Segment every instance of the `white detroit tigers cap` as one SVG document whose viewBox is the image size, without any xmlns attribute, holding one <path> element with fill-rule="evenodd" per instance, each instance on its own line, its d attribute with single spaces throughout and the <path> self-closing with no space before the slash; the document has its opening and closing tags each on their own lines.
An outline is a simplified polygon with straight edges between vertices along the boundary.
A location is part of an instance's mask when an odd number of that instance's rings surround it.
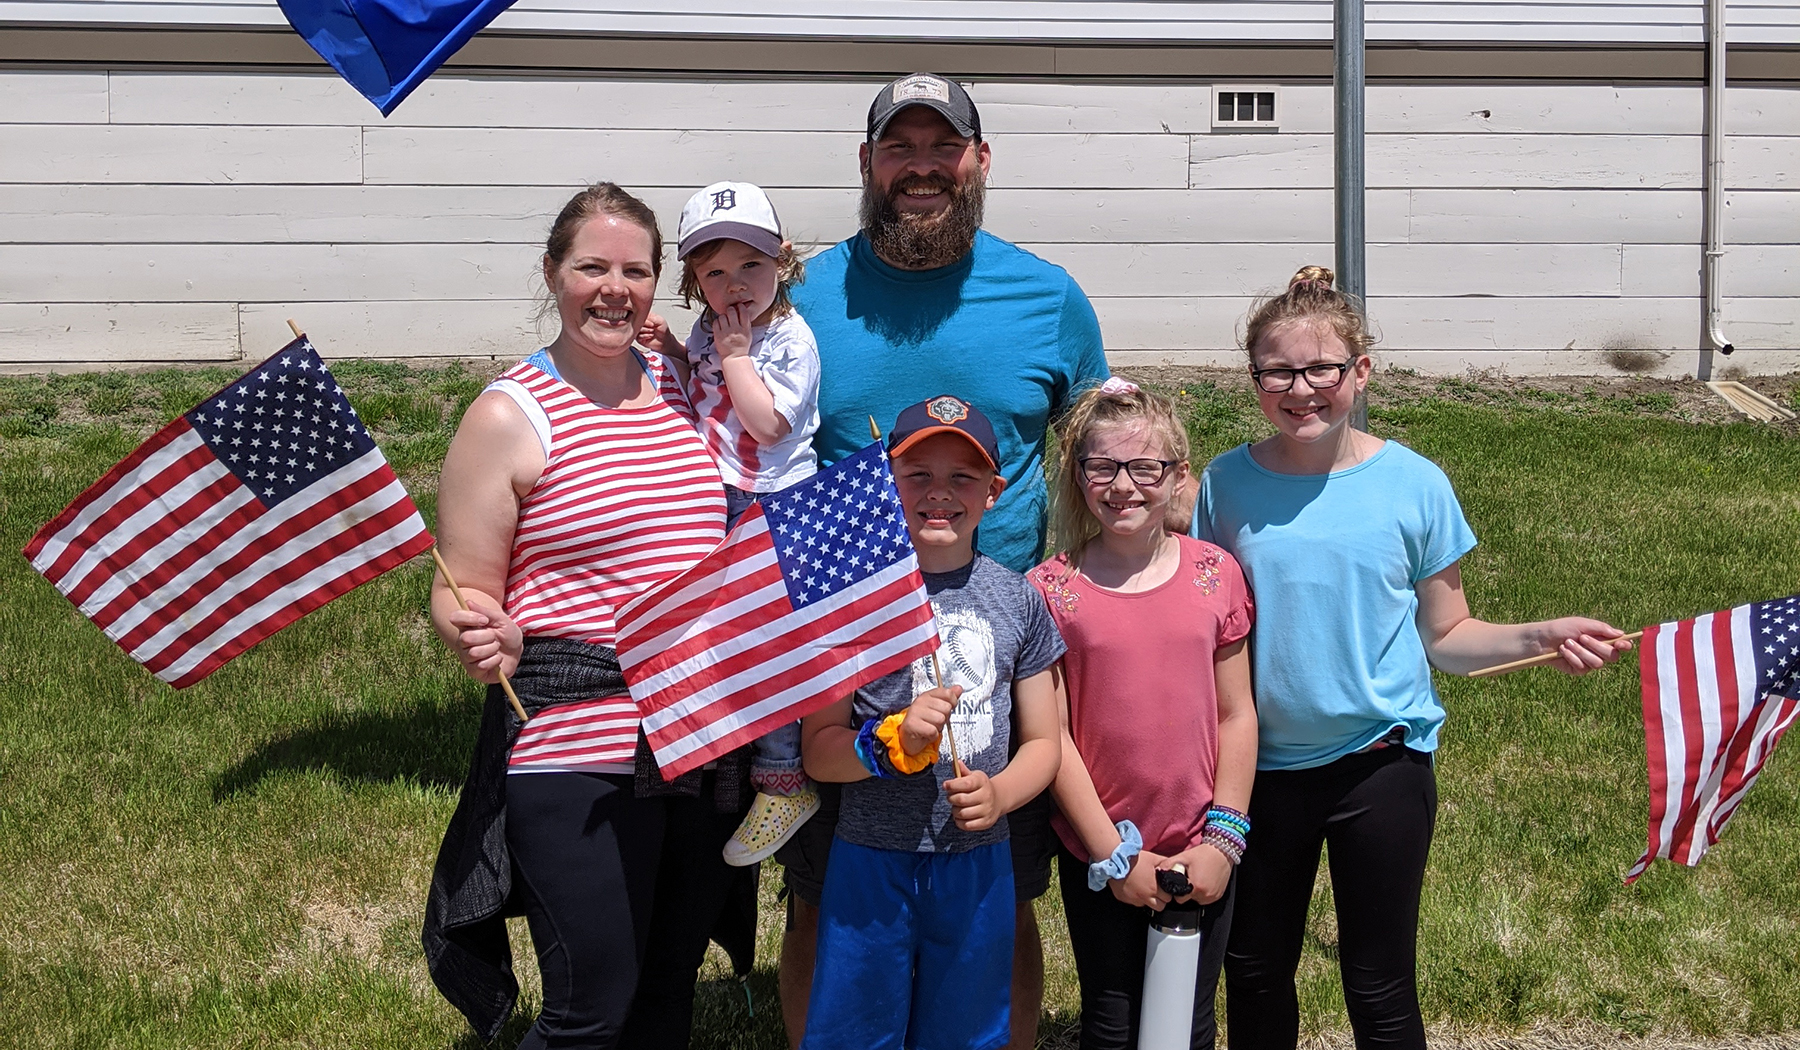
<svg viewBox="0 0 1800 1050">
<path fill-rule="evenodd" d="M 710 185 L 693 195 L 683 207 L 678 228 L 678 259 L 684 259 L 699 246 L 721 239 L 737 240 L 772 258 L 779 256 L 782 240 L 778 216 L 764 191 L 754 184 L 728 181 Z"/>
</svg>

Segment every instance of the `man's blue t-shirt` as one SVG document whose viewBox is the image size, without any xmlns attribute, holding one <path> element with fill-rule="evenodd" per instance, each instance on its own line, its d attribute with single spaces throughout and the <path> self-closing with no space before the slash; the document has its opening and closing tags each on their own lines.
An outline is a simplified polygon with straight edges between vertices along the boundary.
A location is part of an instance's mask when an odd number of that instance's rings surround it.
<svg viewBox="0 0 1800 1050">
<path fill-rule="evenodd" d="M 1258 769 L 1275 770 L 1319 767 L 1379 740 L 1395 727 L 1405 727 L 1407 747 L 1431 753 L 1444 717 L 1417 622 L 1416 583 L 1449 567 L 1477 545 L 1449 481 L 1437 464 L 1390 440 L 1371 458 L 1348 469 L 1324 475 L 1282 475 L 1257 464 L 1245 444 L 1214 458 L 1203 473 L 1192 534 L 1218 544 L 1237 558 L 1256 598 L 1257 618 L 1251 641 L 1259 736 Z"/>
<path fill-rule="evenodd" d="M 970 253 L 951 266 L 925 271 L 902 271 L 879 260 L 861 233 L 807 261 L 805 280 L 790 291 L 796 307 L 815 334 L 821 358 L 820 427 L 812 442 L 823 467 L 868 445 L 871 416 L 885 435 L 903 408 L 943 393 L 961 397 L 982 411 L 994 425 L 1007 489 L 979 527 L 979 550 L 1017 573 L 1037 565 L 1044 551 L 1047 496 L 1043 476 L 1044 439 L 1049 419 L 1066 409 L 1080 389 L 1109 377 L 1100 331 L 1092 306 L 1068 272 L 992 235 L 980 231 Z"/>
</svg>

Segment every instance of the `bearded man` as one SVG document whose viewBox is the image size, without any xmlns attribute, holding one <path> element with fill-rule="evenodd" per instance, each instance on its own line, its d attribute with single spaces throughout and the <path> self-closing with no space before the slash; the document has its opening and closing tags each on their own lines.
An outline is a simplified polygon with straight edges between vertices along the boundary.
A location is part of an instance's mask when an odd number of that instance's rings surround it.
<svg viewBox="0 0 1800 1050">
<path fill-rule="evenodd" d="M 863 186 L 860 232 L 807 262 L 806 281 L 791 291 L 795 305 L 815 334 L 821 357 L 820 428 L 812 440 L 824 466 L 868 445 L 870 418 L 890 427 L 901 409 L 948 392 L 979 407 L 993 424 L 1006 485 L 998 504 L 982 518 L 978 550 L 1019 573 L 1034 567 L 1045 554 L 1047 500 L 1043 463 L 1047 428 L 1080 391 L 1109 377 L 1099 325 L 1085 294 L 1065 270 L 980 229 L 991 157 L 976 107 L 958 83 L 934 74 L 917 73 L 883 86 L 870 108 L 860 159 Z M 1013 979 L 1011 1047 L 1033 1046 L 1042 994 L 1043 962 L 1032 902 L 1047 890 L 1055 841 L 1049 825 L 1050 796 L 1048 792 L 1009 815 L 1017 906 Z M 790 910 L 781 963 L 783 1013 L 791 1043 L 797 1047 L 804 1025 L 825 864 L 836 819 L 834 793 L 827 791 L 826 808 L 802 826 L 777 857 L 785 866 Z"/>
</svg>

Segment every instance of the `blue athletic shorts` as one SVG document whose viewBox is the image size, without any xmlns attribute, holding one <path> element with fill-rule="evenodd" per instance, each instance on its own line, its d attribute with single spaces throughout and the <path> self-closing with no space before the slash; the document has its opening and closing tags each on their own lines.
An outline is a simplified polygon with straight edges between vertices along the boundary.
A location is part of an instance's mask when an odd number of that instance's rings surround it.
<svg viewBox="0 0 1800 1050">
<path fill-rule="evenodd" d="M 1015 909 L 1011 849 L 1005 841 L 958 853 L 936 854 L 873 849 L 836 839 L 832 844 L 821 903 L 817 955 L 802 1050 L 996 1050 L 1009 1042 L 1009 1009 Z"/>
</svg>

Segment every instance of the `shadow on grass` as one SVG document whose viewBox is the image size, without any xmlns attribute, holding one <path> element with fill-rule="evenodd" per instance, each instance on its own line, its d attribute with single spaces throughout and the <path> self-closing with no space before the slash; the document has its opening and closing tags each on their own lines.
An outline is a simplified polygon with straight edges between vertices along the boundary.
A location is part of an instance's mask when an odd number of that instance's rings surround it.
<svg viewBox="0 0 1800 1050">
<path fill-rule="evenodd" d="M 484 1041 L 472 1031 L 465 1028 L 463 1036 L 450 1046 L 450 1050 L 514 1050 L 535 1022 L 538 1014 L 535 1004 L 522 1003 L 520 1009 L 516 1009 L 493 1041 Z"/>
<path fill-rule="evenodd" d="M 263 780 L 288 772 L 310 773 L 323 772 L 348 781 L 377 782 L 412 782 L 427 787 L 457 789 L 464 782 L 479 723 L 481 698 L 476 694 L 396 712 L 361 712 L 328 715 L 307 726 L 270 739 L 226 771 L 213 784 L 214 802 L 256 789 Z"/>
</svg>

